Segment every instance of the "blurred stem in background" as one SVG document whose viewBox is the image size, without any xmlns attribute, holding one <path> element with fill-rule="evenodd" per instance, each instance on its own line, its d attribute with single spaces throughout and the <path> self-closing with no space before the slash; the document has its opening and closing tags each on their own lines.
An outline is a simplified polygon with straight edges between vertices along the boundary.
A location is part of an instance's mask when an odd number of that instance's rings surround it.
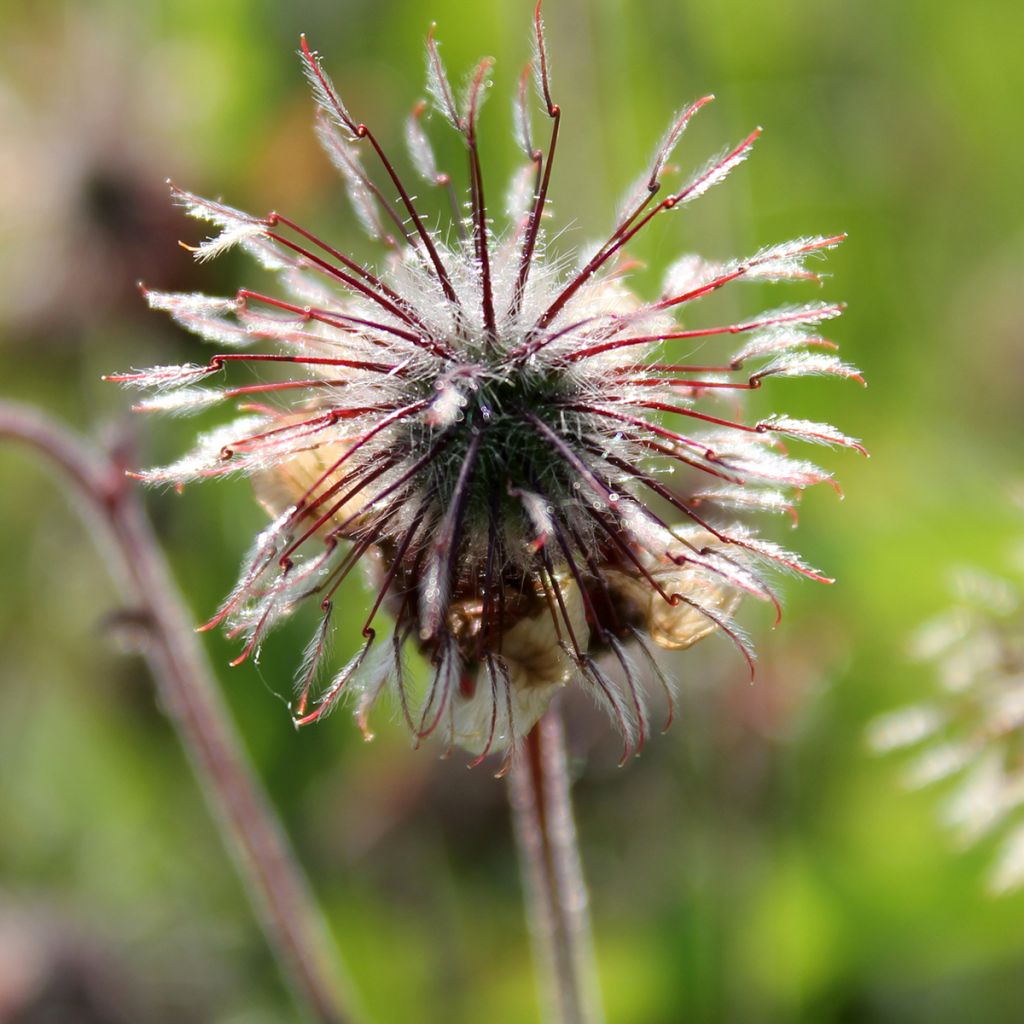
<svg viewBox="0 0 1024 1024">
<path fill-rule="evenodd" d="M 599 1024 L 603 1019 L 594 955 L 587 896 L 572 811 L 564 731 L 557 702 L 528 734 L 522 753 L 516 760 L 508 783 L 527 903 L 528 921 L 533 943 L 544 1017 L 547 1024 Z"/>
<path fill-rule="evenodd" d="M 124 596 L 143 625 L 144 652 L 152 672 L 161 706 L 179 735 L 213 816 L 246 884 L 245 889 L 292 990 L 314 1020 L 323 1024 L 346 1024 L 356 1019 L 338 955 L 302 870 L 234 728 L 142 506 L 125 479 L 122 465 L 39 412 L 19 403 L 0 401 L 0 440 L 17 441 L 44 455 L 86 502 L 73 502 L 76 511 L 85 511 L 107 551 Z"/>
</svg>

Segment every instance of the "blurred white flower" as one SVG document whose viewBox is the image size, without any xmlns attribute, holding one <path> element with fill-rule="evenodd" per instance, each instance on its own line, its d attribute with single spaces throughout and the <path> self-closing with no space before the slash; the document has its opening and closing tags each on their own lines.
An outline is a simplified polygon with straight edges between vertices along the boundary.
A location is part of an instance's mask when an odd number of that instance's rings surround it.
<svg viewBox="0 0 1024 1024">
<path fill-rule="evenodd" d="M 869 741 L 877 752 L 904 750 L 912 754 L 904 770 L 904 783 L 913 788 L 955 779 L 942 804 L 941 817 L 965 847 L 1001 829 L 1004 833 L 998 859 L 990 878 L 991 887 L 998 892 L 1024 885 L 1024 816 L 1018 811 L 1024 802 L 1024 623 L 1021 619 L 1021 590 L 1016 582 L 964 567 L 953 574 L 954 605 L 920 629 L 912 641 L 912 656 L 934 668 L 936 694 L 926 701 L 876 718 L 869 730 Z"/>
</svg>

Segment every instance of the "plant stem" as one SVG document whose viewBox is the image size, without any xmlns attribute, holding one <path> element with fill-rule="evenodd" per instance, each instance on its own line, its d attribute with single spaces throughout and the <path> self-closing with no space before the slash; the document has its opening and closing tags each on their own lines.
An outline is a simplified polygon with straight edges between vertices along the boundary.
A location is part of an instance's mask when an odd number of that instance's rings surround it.
<svg viewBox="0 0 1024 1024">
<path fill-rule="evenodd" d="M 557 705 L 551 708 L 528 735 L 510 777 L 510 798 L 526 897 L 528 921 L 542 994 L 543 1019 L 550 1024 L 598 1024 L 603 1020 L 588 909 L 588 902 L 572 810 L 563 725 Z"/>
<path fill-rule="evenodd" d="M 75 502 L 76 511 L 88 511 L 109 553 L 124 596 L 138 610 L 145 627 L 144 651 L 155 681 L 160 705 L 176 730 L 227 848 L 233 855 L 254 910 L 295 996 L 319 1024 L 345 1024 L 353 1019 L 339 958 L 306 878 L 250 762 L 228 712 L 141 503 L 117 462 L 67 429 L 26 405 L 0 400 L 0 438 L 18 441 L 46 456 L 86 500 L 85 507 Z"/>
</svg>

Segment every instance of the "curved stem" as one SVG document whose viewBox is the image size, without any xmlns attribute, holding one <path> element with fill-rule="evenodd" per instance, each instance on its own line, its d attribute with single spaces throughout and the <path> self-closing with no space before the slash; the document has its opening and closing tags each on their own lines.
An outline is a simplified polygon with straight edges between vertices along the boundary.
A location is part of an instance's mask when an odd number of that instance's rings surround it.
<svg viewBox="0 0 1024 1024">
<path fill-rule="evenodd" d="M 321 1024 L 343 1024 L 353 1020 L 335 949 L 307 881 L 236 732 L 143 508 L 116 461 L 36 410 L 18 403 L 0 401 L 0 438 L 22 443 L 48 458 L 86 501 L 75 509 L 88 512 L 110 554 L 123 595 L 137 607 L 146 626 L 144 652 L 153 675 L 160 704 L 178 734 L 224 842 L 233 855 L 248 896 L 291 989 L 313 1019 Z"/>
<path fill-rule="evenodd" d="M 543 1019 L 549 1024 L 599 1024 L 603 1020 L 588 909 L 588 901 L 573 818 L 563 726 L 557 706 L 549 710 L 528 735 L 510 776 L 510 798 L 527 903 L 528 922 L 534 946 L 535 961 L 542 991 Z"/>
</svg>

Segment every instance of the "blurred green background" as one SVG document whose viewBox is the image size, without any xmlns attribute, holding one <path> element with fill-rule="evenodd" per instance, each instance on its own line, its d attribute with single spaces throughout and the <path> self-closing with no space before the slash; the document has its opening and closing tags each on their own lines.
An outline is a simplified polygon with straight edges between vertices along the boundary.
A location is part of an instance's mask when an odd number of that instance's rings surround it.
<svg viewBox="0 0 1024 1024">
<path fill-rule="evenodd" d="M 982 885 L 991 843 L 960 856 L 934 820 L 935 794 L 900 791 L 897 764 L 869 756 L 862 734 L 871 717 L 928 691 L 927 670 L 907 663 L 906 636 L 945 603 L 948 569 L 965 561 L 997 569 L 1020 524 L 1006 493 L 1022 471 L 1024 226 L 1021 217 L 1024 6 L 1014 3 L 611 0 L 549 0 L 545 15 L 565 133 L 552 194 L 567 245 L 599 236 L 676 108 L 710 89 L 719 99 L 692 127 L 675 160 L 687 169 L 760 123 L 767 129 L 751 160 L 720 189 L 654 229 L 635 252 L 648 263 L 636 286 L 649 293 L 674 255 L 695 250 L 719 259 L 802 234 L 849 230 L 821 296 L 851 303 L 832 333 L 871 383 L 777 381 L 760 404 L 831 422 L 866 441 L 874 456 L 828 455 L 849 497 L 809 493 L 796 537 L 774 532 L 838 578 L 836 587 L 790 582 L 782 628 L 750 614 L 762 664 L 753 687 L 727 644 L 714 641 L 671 664 L 681 681 L 681 715 L 672 731 L 619 771 L 617 740 L 584 701 L 569 704 L 579 813 L 608 1019 L 629 1024 L 672 1022 L 1009 1022 L 1024 1016 L 1024 894 L 991 900 Z M 164 178 L 257 212 L 279 207 L 367 250 L 311 132 L 312 109 L 294 52 L 300 30 L 320 49 L 348 104 L 398 148 L 406 110 L 423 93 L 421 41 L 433 18 L 454 76 L 483 52 L 498 58 L 498 80 L 481 128 L 489 181 L 514 168 L 507 104 L 529 49 L 531 3 L 398 0 L 179 0 L 60 3 L 0 1 L 0 393 L 36 403 L 97 437 L 131 436 L 139 465 L 166 461 L 186 448 L 194 423 L 129 419 L 126 397 L 98 377 L 111 369 L 202 359 L 200 344 L 144 309 L 133 282 L 227 293 L 260 277 L 235 256 L 198 269 L 175 242 L 203 236 L 167 202 Z M 0 1020 L 269 1022 L 297 1020 L 173 736 L 155 706 L 144 663 L 121 652 L 108 620 L 119 605 L 103 563 L 60 491 L 24 453 L 0 450 L 0 994 L 35 963 L 57 1012 Z M 535 995 L 502 785 L 487 772 L 410 750 L 403 729 L 378 713 L 378 741 L 365 746 L 346 713 L 296 735 L 279 700 L 312 622 L 304 618 L 269 642 L 261 666 L 227 670 L 233 648 L 218 635 L 204 638 L 252 753 L 310 872 L 374 1020 L 519 1023 L 535 1019 Z M 214 609 L 263 515 L 238 481 L 149 496 L 149 507 L 197 622 Z M 802 285 L 731 295 L 735 315 L 820 295 Z M 356 637 L 339 629 L 339 658 Z"/>
</svg>

